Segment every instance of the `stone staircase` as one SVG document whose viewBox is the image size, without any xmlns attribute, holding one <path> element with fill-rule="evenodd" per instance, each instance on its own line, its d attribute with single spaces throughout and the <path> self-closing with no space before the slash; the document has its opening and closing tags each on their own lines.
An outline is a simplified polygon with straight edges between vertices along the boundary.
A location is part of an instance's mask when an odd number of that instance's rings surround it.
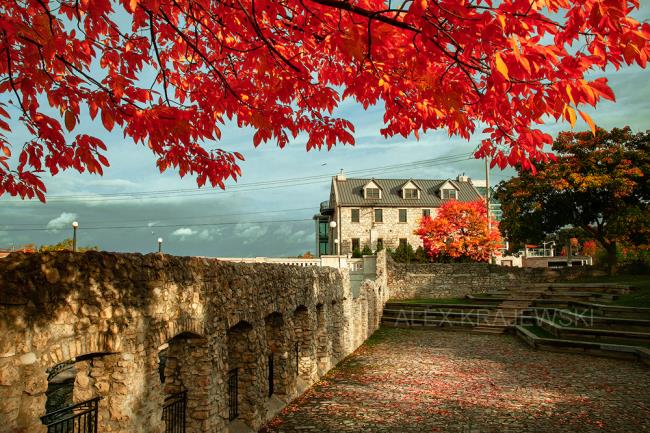
<svg viewBox="0 0 650 433">
<path fill-rule="evenodd" d="M 483 323 L 473 328 L 473 332 L 495 334 L 502 334 L 510 327 L 516 324 L 518 319 L 534 302 L 542 297 L 546 292 L 545 288 L 526 287 L 524 288 L 514 288 L 509 291 L 509 295 L 500 303 L 496 309 L 490 311 Z"/>
</svg>

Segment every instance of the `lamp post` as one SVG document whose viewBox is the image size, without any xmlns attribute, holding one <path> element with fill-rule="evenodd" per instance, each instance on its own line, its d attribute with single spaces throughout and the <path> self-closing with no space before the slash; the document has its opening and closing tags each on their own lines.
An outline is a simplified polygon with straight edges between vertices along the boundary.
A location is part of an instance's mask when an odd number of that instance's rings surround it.
<svg viewBox="0 0 650 433">
<path fill-rule="evenodd" d="M 72 223 L 73 233 L 73 238 L 72 251 L 75 252 L 77 251 L 77 230 L 79 225 L 77 221 L 73 221 Z"/>
<path fill-rule="evenodd" d="M 163 240 L 160 236 L 157 241 L 158 243 L 158 253 L 161 253 L 162 251 L 162 246 Z"/>
<path fill-rule="evenodd" d="M 333 240 L 333 245 L 335 245 L 335 254 L 337 255 L 339 254 L 338 247 L 338 239 L 334 239 L 334 231 L 337 226 L 337 225 L 336 221 L 331 221 L 329 224 L 329 225 L 331 229 L 331 237 Z"/>
</svg>

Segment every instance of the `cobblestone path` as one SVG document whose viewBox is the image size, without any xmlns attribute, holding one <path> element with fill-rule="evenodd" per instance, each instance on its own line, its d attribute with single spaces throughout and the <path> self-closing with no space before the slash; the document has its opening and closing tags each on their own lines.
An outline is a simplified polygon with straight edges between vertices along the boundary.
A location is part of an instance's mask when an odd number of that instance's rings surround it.
<svg viewBox="0 0 650 433">
<path fill-rule="evenodd" d="M 365 344 L 268 424 L 261 432 L 378 433 L 456 432 L 460 433 L 515 432 L 650 432 L 650 369 L 638 362 L 617 360 L 579 355 L 534 351 L 514 337 L 505 335 L 480 335 L 462 332 L 429 331 L 382 328 Z"/>
</svg>

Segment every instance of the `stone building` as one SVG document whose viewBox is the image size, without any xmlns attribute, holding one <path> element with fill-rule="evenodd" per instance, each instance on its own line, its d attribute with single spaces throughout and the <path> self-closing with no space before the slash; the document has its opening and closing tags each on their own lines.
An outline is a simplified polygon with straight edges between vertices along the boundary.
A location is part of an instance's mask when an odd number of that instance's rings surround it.
<svg viewBox="0 0 650 433">
<path fill-rule="evenodd" d="M 420 238 L 414 233 L 423 215 L 434 217 L 437 211 L 446 200 L 473 201 L 483 199 L 468 177 L 459 175 L 455 180 L 411 179 L 369 179 L 347 178 L 343 173 L 333 177 L 329 200 L 321 203 L 319 214 L 315 216 L 317 251 L 319 255 L 332 254 L 348 254 L 368 246 L 373 252 L 379 247 L 396 249 L 400 244 L 408 243 L 415 248 L 422 245 Z"/>
</svg>

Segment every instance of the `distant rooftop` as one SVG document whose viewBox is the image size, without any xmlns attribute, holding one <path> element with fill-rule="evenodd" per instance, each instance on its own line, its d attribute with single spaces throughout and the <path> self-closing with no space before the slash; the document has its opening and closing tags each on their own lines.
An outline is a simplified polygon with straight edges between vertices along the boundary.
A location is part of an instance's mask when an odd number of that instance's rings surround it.
<svg viewBox="0 0 650 433">
<path fill-rule="evenodd" d="M 482 198 L 478 191 L 466 177 L 461 180 L 443 179 L 391 179 L 349 178 L 334 176 L 338 193 L 338 204 L 345 206 L 370 206 L 374 204 L 387 207 L 396 206 L 431 207 L 440 207 L 445 200 L 440 199 L 440 189 L 448 181 L 458 192 L 458 201 L 475 201 Z M 382 190 L 382 199 L 364 199 L 363 187 L 373 180 Z M 409 180 L 420 188 L 420 198 L 402 198 L 401 189 Z"/>
</svg>

